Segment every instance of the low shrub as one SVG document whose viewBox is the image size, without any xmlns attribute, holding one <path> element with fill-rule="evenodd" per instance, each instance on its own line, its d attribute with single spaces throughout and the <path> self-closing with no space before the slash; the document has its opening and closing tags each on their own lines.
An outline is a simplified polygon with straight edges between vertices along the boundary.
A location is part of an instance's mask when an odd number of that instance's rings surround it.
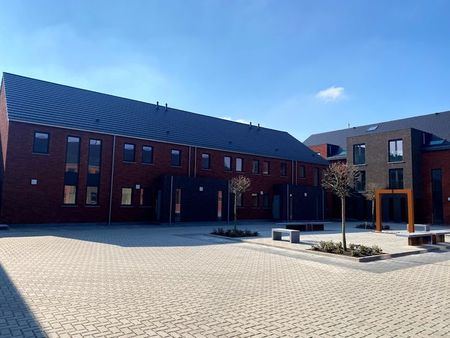
<svg viewBox="0 0 450 338">
<path fill-rule="evenodd" d="M 356 228 L 363 229 L 368 229 L 373 230 L 375 229 L 375 225 L 370 223 L 362 223 L 364 224 L 359 224 L 355 226 Z M 388 225 L 382 225 L 382 230 L 390 230 L 390 226 Z"/>
<path fill-rule="evenodd" d="M 360 245 L 350 244 L 349 247 L 351 256 L 356 257 L 379 255 L 383 253 L 382 250 L 379 246 L 375 245 L 371 247 Z"/>
<path fill-rule="evenodd" d="M 339 254 L 343 254 L 344 250 L 343 246 L 341 242 L 336 243 L 332 241 L 320 241 L 318 245 L 311 246 L 313 250 L 325 252 Z"/>
<path fill-rule="evenodd" d="M 350 244 L 349 249 L 345 252 L 341 242 L 326 241 L 322 241 L 317 244 L 312 246 L 312 250 L 330 253 L 338 254 L 349 255 L 353 257 L 358 257 L 378 255 L 383 254 L 382 250 L 379 246 L 375 245 L 370 247 L 362 245 Z"/>
<path fill-rule="evenodd" d="M 247 230 L 235 229 L 231 229 L 217 228 L 212 231 L 211 234 L 228 237 L 254 237 L 259 235 L 260 234 L 256 231 Z"/>
</svg>

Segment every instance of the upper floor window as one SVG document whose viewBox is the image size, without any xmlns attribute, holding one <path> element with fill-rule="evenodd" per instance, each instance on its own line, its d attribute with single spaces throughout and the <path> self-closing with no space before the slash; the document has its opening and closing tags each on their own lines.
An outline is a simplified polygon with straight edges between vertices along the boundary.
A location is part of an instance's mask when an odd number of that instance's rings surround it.
<svg viewBox="0 0 450 338">
<path fill-rule="evenodd" d="M 270 162 L 266 161 L 264 161 L 263 164 L 263 169 L 262 171 L 264 175 L 269 175 L 270 173 Z"/>
<path fill-rule="evenodd" d="M 389 143 L 389 162 L 392 162 L 403 161 L 403 142 L 402 138 L 397 140 L 390 140 Z"/>
<path fill-rule="evenodd" d="M 365 154 L 366 145 L 364 144 L 354 144 L 353 147 L 353 164 L 357 165 L 366 163 Z"/>
<path fill-rule="evenodd" d="M 252 173 L 255 174 L 259 174 L 259 160 L 253 160 L 252 163 Z"/>
<path fill-rule="evenodd" d="M 231 157 L 227 156 L 224 156 L 224 170 L 226 171 L 230 171 L 232 170 L 231 163 Z"/>
<path fill-rule="evenodd" d="M 313 185 L 315 186 L 319 186 L 320 182 L 320 172 L 319 168 L 314 168 L 313 171 Z"/>
<path fill-rule="evenodd" d="M 202 164 L 202 169 L 210 169 L 210 154 L 206 153 L 203 153 L 202 155 L 202 159 L 201 166 Z"/>
<path fill-rule="evenodd" d="M 78 173 L 78 169 L 80 160 L 80 137 L 69 136 L 67 137 L 66 152 L 66 165 L 65 172 L 68 173 Z"/>
<path fill-rule="evenodd" d="M 33 149 L 33 153 L 40 153 L 47 154 L 49 151 L 49 135 L 48 133 L 40 132 L 35 132 L 34 135 Z"/>
<path fill-rule="evenodd" d="M 285 162 L 281 162 L 280 165 L 280 175 L 283 176 L 287 176 L 287 163 Z"/>
<path fill-rule="evenodd" d="M 64 195 L 63 200 L 64 204 L 69 205 L 76 205 L 76 200 L 78 181 L 78 177 L 80 157 L 80 137 L 68 136 L 66 144 L 66 158 L 64 180 Z"/>
<path fill-rule="evenodd" d="M 123 154 L 123 161 L 132 162 L 136 161 L 135 160 L 135 145 L 133 144 L 124 143 Z"/>
<path fill-rule="evenodd" d="M 181 166 L 181 152 L 180 150 L 172 149 L 171 152 L 171 165 L 174 166 Z"/>
<path fill-rule="evenodd" d="M 359 171 L 358 177 L 356 179 L 355 183 L 355 187 L 356 191 L 361 192 L 366 190 L 366 172 L 364 171 Z"/>
<path fill-rule="evenodd" d="M 153 147 L 144 145 L 142 148 L 142 163 L 150 164 L 153 163 Z"/>
<path fill-rule="evenodd" d="M 98 194 L 100 182 L 101 155 L 101 149 L 102 145 L 101 140 L 91 139 L 89 141 L 88 170 L 87 178 L 86 195 L 86 204 L 91 205 L 96 205 L 99 203 Z"/>
<path fill-rule="evenodd" d="M 299 177 L 301 178 L 305 178 L 306 176 L 305 166 L 301 165 L 299 168 Z"/>
<path fill-rule="evenodd" d="M 236 165 L 235 170 L 238 172 L 242 172 L 243 170 L 243 159 L 241 158 L 236 158 Z"/>
<path fill-rule="evenodd" d="M 403 175 L 403 169 L 390 169 L 389 172 L 389 188 L 392 189 L 402 189 L 404 188 Z"/>
</svg>

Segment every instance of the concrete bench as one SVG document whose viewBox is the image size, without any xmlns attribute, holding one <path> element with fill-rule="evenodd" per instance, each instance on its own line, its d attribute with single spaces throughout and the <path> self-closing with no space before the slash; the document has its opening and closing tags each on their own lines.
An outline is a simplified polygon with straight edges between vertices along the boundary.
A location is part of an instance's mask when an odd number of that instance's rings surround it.
<svg viewBox="0 0 450 338">
<path fill-rule="evenodd" d="M 445 236 L 448 234 L 450 234 L 450 230 L 432 230 L 434 231 L 430 231 L 430 232 L 432 236 L 432 244 L 436 244 L 440 242 L 445 242 Z"/>
<path fill-rule="evenodd" d="M 430 225 L 426 224 L 415 224 L 414 227 L 416 231 L 430 231 Z"/>
<path fill-rule="evenodd" d="M 279 228 L 273 228 L 272 231 L 272 239 L 275 240 L 282 240 L 282 234 L 284 233 L 288 233 L 289 235 L 289 241 L 292 243 L 299 243 L 300 235 L 300 231 L 291 229 Z"/>
<path fill-rule="evenodd" d="M 424 244 L 432 244 L 432 233 L 430 232 L 415 232 L 411 233 L 405 233 L 397 234 L 397 236 L 403 237 L 407 237 L 408 239 L 408 245 L 412 246 L 416 246 Z"/>
<path fill-rule="evenodd" d="M 276 225 L 279 227 L 284 227 L 287 229 L 297 230 L 302 231 L 324 231 L 324 224 L 322 223 L 315 223 L 295 222 L 286 222 L 284 223 L 277 223 Z"/>
</svg>

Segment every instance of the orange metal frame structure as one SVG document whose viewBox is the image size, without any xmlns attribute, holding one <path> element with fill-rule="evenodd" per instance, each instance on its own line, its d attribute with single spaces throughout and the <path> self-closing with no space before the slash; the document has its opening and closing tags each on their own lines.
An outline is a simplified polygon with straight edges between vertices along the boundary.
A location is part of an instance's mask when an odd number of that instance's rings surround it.
<svg viewBox="0 0 450 338">
<path fill-rule="evenodd" d="M 375 229 L 378 233 L 382 231 L 382 221 L 381 223 L 382 216 L 382 212 L 381 201 L 382 195 L 395 194 L 407 194 L 408 216 L 408 232 L 415 232 L 414 221 L 414 206 L 413 193 L 412 189 L 379 189 L 375 191 L 376 209 L 376 222 Z"/>
</svg>

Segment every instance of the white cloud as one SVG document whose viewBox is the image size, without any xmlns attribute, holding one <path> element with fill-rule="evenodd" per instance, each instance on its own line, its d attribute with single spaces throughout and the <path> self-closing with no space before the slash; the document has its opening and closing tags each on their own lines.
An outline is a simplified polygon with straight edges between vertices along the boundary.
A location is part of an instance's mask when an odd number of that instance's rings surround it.
<svg viewBox="0 0 450 338">
<path fill-rule="evenodd" d="M 242 119 L 234 119 L 230 117 L 226 116 L 228 117 L 220 117 L 223 119 L 227 120 L 241 123 L 245 124 L 249 124 L 250 122 L 246 120 Z"/>
<path fill-rule="evenodd" d="M 326 102 L 333 102 L 343 98 L 344 96 L 344 87 L 339 87 L 333 86 L 326 89 L 320 91 L 314 96 L 317 98 Z"/>
</svg>

